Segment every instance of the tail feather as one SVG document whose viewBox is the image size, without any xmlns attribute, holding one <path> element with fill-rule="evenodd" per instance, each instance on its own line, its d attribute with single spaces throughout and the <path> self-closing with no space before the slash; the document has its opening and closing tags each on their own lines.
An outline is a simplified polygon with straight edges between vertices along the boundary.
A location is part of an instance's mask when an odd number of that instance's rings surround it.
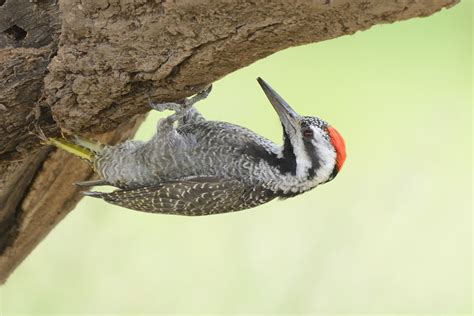
<svg viewBox="0 0 474 316">
<path fill-rule="evenodd" d="M 104 148 L 106 146 L 98 142 L 89 140 L 78 136 L 74 136 L 73 141 L 73 143 L 80 146 L 88 149 L 93 152 L 98 153 L 100 153 Z"/>
<path fill-rule="evenodd" d="M 89 145 L 85 146 L 82 144 L 78 144 L 74 143 L 62 138 L 49 138 L 47 143 L 56 147 L 64 150 L 74 155 L 86 160 L 92 164 L 95 159 L 96 153 L 94 149 L 99 145 L 95 144 L 89 141 L 87 142 L 94 145 L 92 148 Z"/>
<path fill-rule="evenodd" d="M 85 196 L 93 197 L 97 198 L 101 198 L 104 193 L 103 192 L 91 191 L 82 191 L 81 194 Z"/>
</svg>

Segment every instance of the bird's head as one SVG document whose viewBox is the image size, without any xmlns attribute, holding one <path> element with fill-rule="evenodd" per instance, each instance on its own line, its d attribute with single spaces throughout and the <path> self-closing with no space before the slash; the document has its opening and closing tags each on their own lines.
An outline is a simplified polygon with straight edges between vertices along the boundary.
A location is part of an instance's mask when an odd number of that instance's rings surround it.
<svg viewBox="0 0 474 316">
<path fill-rule="evenodd" d="M 262 79 L 258 78 L 257 80 L 277 113 L 283 126 L 284 134 L 284 144 L 282 155 L 287 159 L 295 159 L 296 163 L 296 175 L 300 177 L 316 180 L 316 184 L 327 182 L 333 179 L 341 169 L 344 163 L 346 156 L 345 142 L 341 135 L 336 129 L 320 118 L 309 116 L 302 116 L 295 112 L 283 98 Z"/>
</svg>

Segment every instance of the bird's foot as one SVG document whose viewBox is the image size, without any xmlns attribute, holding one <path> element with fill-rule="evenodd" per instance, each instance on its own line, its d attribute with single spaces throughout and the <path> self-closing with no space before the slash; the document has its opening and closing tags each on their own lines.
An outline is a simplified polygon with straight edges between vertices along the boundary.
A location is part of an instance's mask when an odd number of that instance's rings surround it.
<svg viewBox="0 0 474 316">
<path fill-rule="evenodd" d="M 153 103 L 148 96 L 149 105 L 151 108 L 160 112 L 167 110 L 175 111 L 178 115 L 181 112 L 185 112 L 191 108 L 194 104 L 206 98 L 210 93 L 212 89 L 212 85 L 208 85 L 204 89 L 193 96 L 189 98 L 185 98 L 185 99 L 174 102 Z"/>
<path fill-rule="evenodd" d="M 166 130 L 172 130 L 175 122 L 180 120 L 187 115 L 192 108 L 194 104 L 206 98 L 209 94 L 212 89 L 212 85 L 210 85 L 195 95 L 189 98 L 185 99 L 179 103 L 175 102 L 171 102 L 156 104 L 150 103 L 150 106 L 154 109 L 159 111 L 170 110 L 176 111 L 175 113 L 165 118 L 161 119 L 158 123 L 157 130 L 162 132 Z"/>
<path fill-rule="evenodd" d="M 184 104 L 188 107 L 191 107 L 196 103 L 204 99 L 206 99 L 212 90 L 212 84 L 211 84 L 207 86 L 202 90 L 193 96 L 184 100 Z"/>
<path fill-rule="evenodd" d="M 149 106 L 153 109 L 157 111 L 162 112 L 166 110 L 171 110 L 177 112 L 181 110 L 184 106 L 185 105 L 175 102 L 155 103 L 154 103 L 149 100 Z"/>
</svg>

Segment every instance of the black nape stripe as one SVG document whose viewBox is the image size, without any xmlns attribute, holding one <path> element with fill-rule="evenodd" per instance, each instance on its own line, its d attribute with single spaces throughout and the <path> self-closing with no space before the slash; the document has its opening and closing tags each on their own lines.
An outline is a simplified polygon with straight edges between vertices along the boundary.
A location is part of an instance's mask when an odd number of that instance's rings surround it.
<svg viewBox="0 0 474 316">
<path fill-rule="evenodd" d="M 322 184 L 332 181 L 337 175 L 339 171 L 338 172 L 337 165 L 335 165 L 332 171 L 332 172 L 327 180 L 324 182 Z"/>
<path fill-rule="evenodd" d="M 337 164 L 336 164 L 333 169 L 328 181 L 330 181 L 336 177 L 339 171 L 337 167 Z"/>
</svg>

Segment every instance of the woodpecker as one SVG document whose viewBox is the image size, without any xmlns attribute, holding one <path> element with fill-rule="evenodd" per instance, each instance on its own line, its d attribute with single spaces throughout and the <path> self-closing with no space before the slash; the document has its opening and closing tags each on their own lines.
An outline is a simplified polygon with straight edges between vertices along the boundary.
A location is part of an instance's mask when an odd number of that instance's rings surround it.
<svg viewBox="0 0 474 316">
<path fill-rule="evenodd" d="M 231 123 L 206 120 L 193 106 L 198 101 L 208 96 L 211 87 L 180 103 L 149 104 L 157 111 L 174 110 L 173 114 L 158 121 L 156 134 L 147 142 L 130 140 L 114 146 L 104 145 L 77 137 L 70 141 L 63 139 L 49 139 L 48 143 L 68 151 L 90 162 L 100 179 L 78 183 L 83 186 L 102 185 L 112 185 L 118 189 L 110 193 L 91 191 L 82 192 L 87 196 L 102 199 L 110 203 L 138 211 L 182 215 L 208 215 L 248 209 L 278 198 L 283 199 L 296 196 L 334 179 L 343 166 L 346 156 L 345 143 L 340 133 L 320 118 L 298 115 L 282 97 L 261 78 L 256 79 L 278 115 L 283 128 L 283 145 L 278 145 L 246 128 Z"/>
</svg>

